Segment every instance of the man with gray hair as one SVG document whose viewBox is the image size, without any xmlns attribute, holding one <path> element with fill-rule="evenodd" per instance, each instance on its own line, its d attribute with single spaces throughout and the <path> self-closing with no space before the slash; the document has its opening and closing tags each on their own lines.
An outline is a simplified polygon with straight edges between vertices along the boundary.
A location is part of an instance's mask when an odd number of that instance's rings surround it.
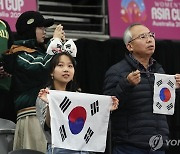
<svg viewBox="0 0 180 154">
<path fill-rule="evenodd" d="M 125 31 L 124 36 L 124 42 L 129 52 L 127 52 L 124 59 L 111 67 L 106 73 L 104 83 L 104 94 L 109 95 L 115 95 L 120 101 L 118 109 L 112 113 L 111 118 L 112 130 L 113 154 L 145 154 L 149 153 L 158 154 L 165 154 L 165 150 L 167 146 L 166 142 L 164 141 L 168 139 L 169 130 L 166 118 L 166 116 L 161 114 L 153 114 L 153 99 L 154 73 L 164 73 L 162 66 L 158 64 L 156 60 L 152 58 L 152 56 L 155 50 L 155 33 L 150 31 L 147 27 L 138 23 L 130 25 Z M 151 137 L 155 136 L 153 144 L 154 142 L 153 148 L 149 143 Z M 179 84 L 180 73 L 175 75 L 177 84 Z M 160 140 L 162 141 L 161 147 L 155 148 Z"/>
</svg>

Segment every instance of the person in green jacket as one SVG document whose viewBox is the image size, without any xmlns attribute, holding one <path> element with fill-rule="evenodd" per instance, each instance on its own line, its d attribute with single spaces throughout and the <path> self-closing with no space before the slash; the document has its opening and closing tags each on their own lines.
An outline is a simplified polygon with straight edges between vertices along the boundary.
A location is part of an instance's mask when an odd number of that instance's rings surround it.
<svg viewBox="0 0 180 154">
<path fill-rule="evenodd" d="M 13 46 L 11 48 L 4 56 L 7 66 L 6 70 L 12 74 L 12 88 L 14 99 L 15 109 L 17 113 L 17 121 L 14 140 L 13 150 L 20 149 L 31 149 L 43 152 L 45 152 L 47 144 L 42 129 L 36 116 L 36 109 L 35 105 L 37 96 L 40 89 L 44 87 L 47 82 L 48 78 L 49 67 L 49 63 L 53 55 L 46 54 L 46 49 L 44 41 L 46 36 L 46 32 L 45 31 L 46 27 L 51 27 L 54 23 L 54 19 L 45 19 L 42 14 L 36 11 L 28 11 L 21 14 L 17 20 L 16 24 L 16 28 L 19 40 L 14 42 Z M 54 37 L 62 38 L 63 40 L 65 34 L 63 30 L 63 26 L 58 25 L 55 30 L 53 36 Z"/>
<path fill-rule="evenodd" d="M 1 101 L 0 102 L 0 118 L 6 119 L 10 120 L 15 121 L 15 117 L 14 108 L 12 101 L 12 97 L 10 93 L 11 77 L 11 75 L 4 70 L 4 64 L 2 55 L 3 55 L 5 51 L 9 49 L 13 43 L 13 37 L 12 32 L 8 23 L 8 22 L 2 19 L 0 19 L 0 97 Z"/>
</svg>

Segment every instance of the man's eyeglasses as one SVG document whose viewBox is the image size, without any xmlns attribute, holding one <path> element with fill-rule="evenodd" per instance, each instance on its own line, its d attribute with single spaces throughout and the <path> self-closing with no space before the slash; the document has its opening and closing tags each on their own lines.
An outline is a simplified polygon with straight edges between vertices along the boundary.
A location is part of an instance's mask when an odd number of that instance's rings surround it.
<svg viewBox="0 0 180 154">
<path fill-rule="evenodd" d="M 151 38 L 155 38 L 155 33 L 154 32 L 150 32 L 148 33 L 140 34 L 140 35 L 133 39 L 129 41 L 129 43 L 137 39 L 142 39 L 140 40 L 147 39 L 148 37 Z"/>
</svg>

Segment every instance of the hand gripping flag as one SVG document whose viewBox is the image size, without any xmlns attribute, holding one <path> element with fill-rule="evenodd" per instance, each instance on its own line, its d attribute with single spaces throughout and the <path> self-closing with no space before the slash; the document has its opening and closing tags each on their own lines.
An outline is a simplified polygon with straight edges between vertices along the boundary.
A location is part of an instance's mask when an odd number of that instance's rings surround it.
<svg viewBox="0 0 180 154">
<path fill-rule="evenodd" d="M 174 75 L 168 75 L 155 73 L 154 92 L 154 96 L 153 101 L 154 99 L 153 108 L 153 113 L 163 114 L 172 115 L 174 114 L 175 98 L 175 85 L 176 83 Z"/>
<path fill-rule="evenodd" d="M 111 96 L 99 95 L 90 94 L 73 92 L 60 91 L 54 90 L 50 90 L 48 95 L 49 105 L 51 120 L 51 127 L 52 143 L 53 147 L 65 148 L 66 149 L 88 151 L 101 152 L 105 152 L 107 132 L 108 127 L 110 110 L 112 103 Z"/>
</svg>

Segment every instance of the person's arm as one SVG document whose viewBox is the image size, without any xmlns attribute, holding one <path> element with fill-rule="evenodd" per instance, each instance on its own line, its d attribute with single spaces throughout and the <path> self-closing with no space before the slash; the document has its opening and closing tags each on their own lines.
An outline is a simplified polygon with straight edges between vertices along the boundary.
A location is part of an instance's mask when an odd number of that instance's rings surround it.
<svg viewBox="0 0 180 154">
<path fill-rule="evenodd" d="M 39 73 L 43 72 L 49 68 L 49 63 L 52 57 L 52 55 L 44 54 L 37 51 L 33 53 L 22 52 L 17 55 L 17 67 L 21 70 L 27 71 L 25 72 L 27 73 Z"/>
<path fill-rule="evenodd" d="M 46 124 L 50 129 L 50 118 L 49 107 L 49 103 L 47 97 L 48 92 L 49 94 L 49 89 L 47 88 L 45 89 L 41 89 L 38 95 L 39 99 L 41 99 L 42 100 L 45 105 L 46 103 L 46 111 L 44 117 L 45 117 L 44 120 L 45 118 L 43 126 L 45 125 L 46 122 Z M 38 105 L 37 102 L 36 105 Z"/>
<path fill-rule="evenodd" d="M 122 105 L 124 100 L 127 98 L 130 91 L 134 86 L 135 85 L 130 84 L 127 78 L 127 77 L 129 73 L 130 72 L 124 72 L 126 73 L 120 72 L 117 71 L 119 70 L 112 68 L 109 70 L 108 70 L 105 76 L 104 85 L 104 92 L 102 92 L 106 95 L 115 96 L 120 100 L 121 100 L 120 106 Z"/>
<path fill-rule="evenodd" d="M 49 106 L 47 106 L 46 121 L 46 125 L 50 128 L 51 128 L 50 123 L 50 117 Z"/>
</svg>

